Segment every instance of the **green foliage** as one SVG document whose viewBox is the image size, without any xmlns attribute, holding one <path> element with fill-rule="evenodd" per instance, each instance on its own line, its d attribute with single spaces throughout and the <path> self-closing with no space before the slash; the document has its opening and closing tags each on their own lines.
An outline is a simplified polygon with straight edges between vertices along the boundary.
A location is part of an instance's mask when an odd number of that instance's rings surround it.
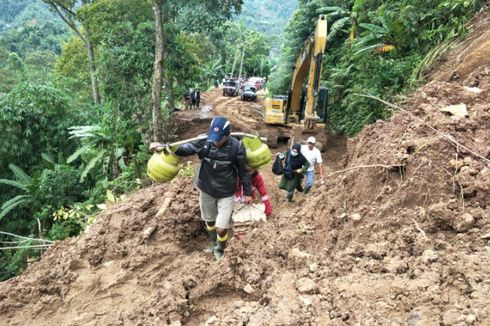
<svg viewBox="0 0 490 326">
<path fill-rule="evenodd" d="M 91 88 L 89 72 L 89 65 L 85 46 L 80 38 L 76 37 L 72 37 L 62 45 L 62 51 L 61 55 L 57 57 L 54 67 L 54 75 L 58 83 L 64 85 L 71 93 L 75 100 L 81 103 L 91 103 Z"/>
<path fill-rule="evenodd" d="M 95 217 L 98 210 L 96 206 L 92 204 L 85 204 L 77 203 L 71 206 L 62 207 L 52 214 L 54 223 L 49 233 L 49 238 L 53 240 L 62 240 L 68 237 L 77 235 L 87 226 L 91 224 L 95 221 Z"/>
<path fill-rule="evenodd" d="M 51 84 L 40 85 L 28 82 L 19 84 L 8 94 L 0 97 L 0 128 L 2 132 L 0 136 L 0 177 L 7 176 L 1 171 L 5 171 L 8 163 L 15 162 L 30 174 L 42 160 L 39 149 L 45 152 L 55 151 L 61 149 L 68 152 L 74 145 L 68 138 L 68 127 L 75 124 L 78 119 L 76 109 L 71 106 L 69 97 Z"/>
<path fill-rule="evenodd" d="M 293 62 L 306 37 L 314 30 L 319 13 L 326 14 L 329 26 L 328 47 L 324 63 L 323 78 L 329 89 L 329 127 L 350 134 L 358 133 L 365 125 L 390 115 L 379 102 L 354 95 L 358 93 L 367 93 L 381 97 L 390 101 L 396 101 L 400 95 L 408 93 L 423 79 L 424 71 L 435 59 L 438 55 L 448 50 L 455 39 L 465 35 L 465 24 L 482 4 L 482 1 L 475 0 L 399 1 L 377 1 L 361 0 L 351 1 L 329 0 L 303 0 L 286 27 L 287 41 L 278 65 L 272 74 L 270 86 L 273 94 L 285 93 L 289 87 Z"/>
<path fill-rule="evenodd" d="M 7 30 L 2 33 L 0 39 L 0 46 L 8 50 L 17 54 L 22 57 L 26 57 L 28 53 L 40 51 L 47 51 L 59 54 L 61 51 L 60 43 L 66 36 L 66 29 L 61 25 L 55 24 L 51 22 L 38 23 L 36 20 L 18 29 Z"/>
</svg>

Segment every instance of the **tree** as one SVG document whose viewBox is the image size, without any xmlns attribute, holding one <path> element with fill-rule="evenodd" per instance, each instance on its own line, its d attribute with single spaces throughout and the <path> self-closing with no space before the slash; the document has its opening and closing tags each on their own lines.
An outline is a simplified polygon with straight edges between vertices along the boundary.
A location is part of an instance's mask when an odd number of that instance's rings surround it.
<svg viewBox="0 0 490 326">
<path fill-rule="evenodd" d="M 94 104 L 100 104 L 100 94 L 96 70 L 94 48 L 91 39 L 89 29 L 80 29 L 77 23 L 77 14 L 74 9 L 78 2 L 74 0 L 42 0 L 45 2 L 52 8 L 67 25 L 83 42 L 86 49 L 89 62 L 89 67 L 92 89 L 92 95 Z M 82 0 L 83 6 L 91 2 L 87 0 Z"/>
<path fill-rule="evenodd" d="M 163 76 L 164 46 L 163 23 L 164 25 L 163 14 L 163 6 L 165 2 L 164 0 L 152 0 L 155 26 L 155 53 L 154 66 L 152 90 L 151 100 L 150 103 L 152 115 L 152 141 L 162 141 L 162 135 L 163 121 L 161 111 L 161 99 Z"/>
</svg>

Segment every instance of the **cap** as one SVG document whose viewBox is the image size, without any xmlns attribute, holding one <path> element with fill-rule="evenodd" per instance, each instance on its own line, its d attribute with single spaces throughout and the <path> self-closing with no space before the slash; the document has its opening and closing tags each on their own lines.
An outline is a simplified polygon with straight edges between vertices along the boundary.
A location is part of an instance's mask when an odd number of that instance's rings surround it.
<svg viewBox="0 0 490 326">
<path fill-rule="evenodd" d="M 216 117 L 212 120 L 208 135 L 208 140 L 211 141 L 215 142 L 219 142 L 224 138 L 222 137 L 226 136 L 230 134 L 230 125 L 229 120 L 223 117 L 219 116 L 217 117 Z"/>
<path fill-rule="evenodd" d="M 307 143 L 315 144 L 316 142 L 316 141 L 315 137 L 311 136 L 307 139 Z"/>
</svg>

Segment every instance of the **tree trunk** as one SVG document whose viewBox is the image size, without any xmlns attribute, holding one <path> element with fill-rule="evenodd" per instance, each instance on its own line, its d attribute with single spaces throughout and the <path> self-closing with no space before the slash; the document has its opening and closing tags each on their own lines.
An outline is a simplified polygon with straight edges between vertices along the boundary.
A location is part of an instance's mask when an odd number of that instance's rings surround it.
<svg viewBox="0 0 490 326">
<path fill-rule="evenodd" d="M 44 1 L 52 8 L 55 10 L 58 15 L 76 35 L 78 35 L 83 42 L 86 48 L 89 62 L 89 70 L 91 81 L 92 89 L 92 93 L 94 104 L 100 104 L 100 94 L 98 85 L 98 81 L 96 75 L 96 70 L 94 50 L 93 46 L 90 40 L 90 35 L 87 28 L 85 31 L 86 35 L 83 35 L 79 29 L 74 19 L 76 19 L 76 14 L 72 10 L 65 7 L 56 2 Z"/>
<path fill-rule="evenodd" d="M 153 0 L 153 7 L 155 26 L 155 48 L 154 71 L 151 101 L 150 100 L 152 115 L 152 135 L 153 141 L 162 141 L 162 136 L 163 120 L 161 112 L 161 97 L 162 91 L 164 50 L 163 41 L 163 25 L 162 8 L 165 0 Z"/>
<path fill-rule="evenodd" d="M 168 111 L 172 113 L 175 108 L 175 104 L 174 89 L 174 82 L 172 77 L 169 77 L 165 78 L 165 84 L 167 92 L 168 100 Z"/>
<path fill-rule="evenodd" d="M 100 104 L 100 95 L 97 77 L 96 75 L 96 71 L 95 58 L 93 46 L 91 41 L 90 40 L 90 35 L 87 35 L 85 42 L 85 44 L 89 61 L 90 77 L 91 78 L 92 94 L 93 100 L 96 105 Z"/>
</svg>

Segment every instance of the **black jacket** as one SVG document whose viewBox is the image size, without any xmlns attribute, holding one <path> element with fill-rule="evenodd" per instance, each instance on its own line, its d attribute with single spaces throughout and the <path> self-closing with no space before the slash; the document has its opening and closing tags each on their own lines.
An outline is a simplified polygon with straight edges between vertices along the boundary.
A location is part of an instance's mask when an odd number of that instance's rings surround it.
<svg viewBox="0 0 490 326">
<path fill-rule="evenodd" d="M 221 198 L 229 197 L 235 194 L 238 175 L 242 182 L 245 196 L 251 196 L 251 189 L 250 178 L 247 169 L 246 153 L 242 142 L 232 137 L 224 146 L 218 148 L 206 140 L 198 141 L 182 145 L 174 153 L 179 156 L 186 156 L 198 154 L 201 159 L 201 167 L 200 165 L 197 185 L 200 190 L 214 197 Z M 233 155 L 234 148 L 236 155 Z"/>
</svg>

